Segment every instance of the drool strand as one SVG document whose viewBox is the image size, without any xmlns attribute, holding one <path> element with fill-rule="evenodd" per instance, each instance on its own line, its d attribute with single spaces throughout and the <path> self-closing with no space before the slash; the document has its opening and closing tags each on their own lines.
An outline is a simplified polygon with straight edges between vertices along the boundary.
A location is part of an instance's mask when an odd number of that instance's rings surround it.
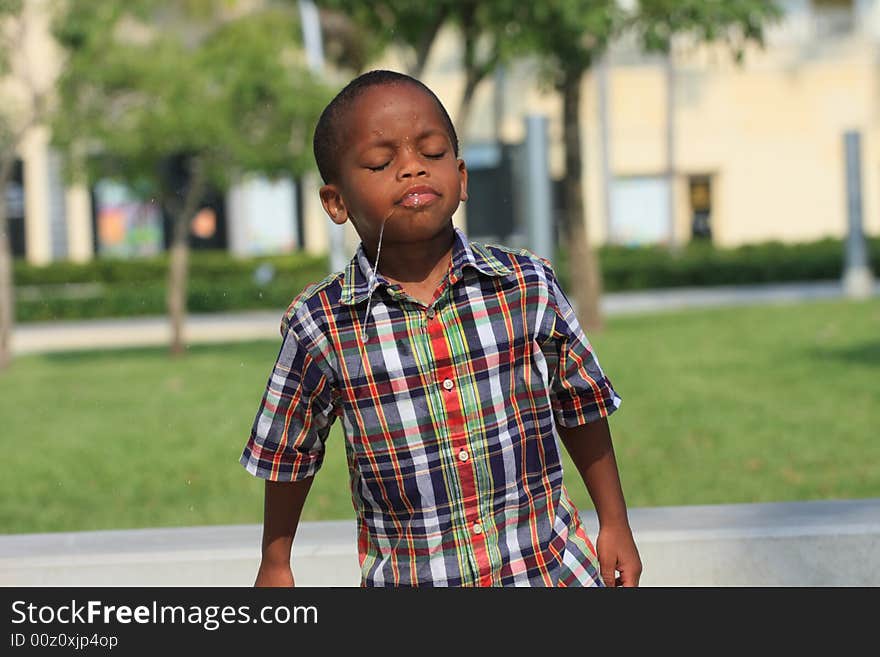
<svg viewBox="0 0 880 657">
<path fill-rule="evenodd" d="M 378 272 L 378 265 L 380 256 L 385 224 L 393 211 L 393 208 L 385 217 L 381 225 L 380 230 L 376 256 L 373 266 L 368 286 L 369 291 L 368 296 L 368 302 L 364 320 L 361 326 L 361 341 L 365 343 L 368 338 L 366 332 L 366 324 L 369 318 L 373 291 Z"/>
</svg>

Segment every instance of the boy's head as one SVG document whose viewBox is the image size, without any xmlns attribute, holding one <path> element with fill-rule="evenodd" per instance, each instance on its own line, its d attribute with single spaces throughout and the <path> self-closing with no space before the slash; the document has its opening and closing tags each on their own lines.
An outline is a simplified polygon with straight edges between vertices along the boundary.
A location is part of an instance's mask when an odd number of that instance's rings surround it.
<svg viewBox="0 0 880 657">
<path fill-rule="evenodd" d="M 322 203 L 330 218 L 339 224 L 351 219 L 361 238 L 371 246 L 387 218 L 386 238 L 403 242 L 426 238 L 430 233 L 446 227 L 459 202 L 466 199 L 466 169 L 458 154 L 457 135 L 448 114 L 436 95 L 421 82 L 404 74 L 379 70 L 361 75 L 346 86 L 325 109 L 320 118 L 314 134 L 314 153 L 324 184 L 320 192 Z"/>
<path fill-rule="evenodd" d="M 338 177 L 338 160 L 340 152 L 345 148 L 343 130 L 347 122 L 358 119 L 348 115 L 357 98 L 366 90 L 378 86 L 400 84 L 409 84 L 421 90 L 435 102 L 446 127 L 456 157 L 458 156 L 459 146 L 456 130 L 445 108 L 435 94 L 419 80 L 401 73 L 387 70 L 373 70 L 359 76 L 348 83 L 323 110 L 315 129 L 313 141 L 313 152 L 319 172 L 325 184 L 334 183 Z"/>
</svg>

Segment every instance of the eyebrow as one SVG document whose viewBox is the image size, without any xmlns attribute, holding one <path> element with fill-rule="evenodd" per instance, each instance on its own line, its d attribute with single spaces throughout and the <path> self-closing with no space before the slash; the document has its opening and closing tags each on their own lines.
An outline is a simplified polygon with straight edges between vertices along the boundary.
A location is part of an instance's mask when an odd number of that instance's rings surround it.
<svg viewBox="0 0 880 657">
<path fill-rule="evenodd" d="M 416 137 L 416 141 L 419 142 L 433 136 L 439 135 L 449 139 L 449 136 L 446 130 L 442 129 L 429 129 L 421 133 Z M 393 147 L 396 143 L 395 141 L 388 139 L 381 139 L 378 141 L 371 141 L 366 148 L 387 147 Z"/>
</svg>

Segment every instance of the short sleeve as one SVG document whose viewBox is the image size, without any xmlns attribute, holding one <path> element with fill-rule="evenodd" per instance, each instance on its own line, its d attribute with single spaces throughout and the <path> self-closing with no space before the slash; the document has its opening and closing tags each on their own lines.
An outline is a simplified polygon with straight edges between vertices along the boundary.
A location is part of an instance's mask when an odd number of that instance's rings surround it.
<svg viewBox="0 0 880 657">
<path fill-rule="evenodd" d="M 309 478 L 317 472 L 323 461 L 325 441 L 336 415 L 331 387 L 326 376 L 292 330 L 287 329 L 246 445 L 239 461 L 252 475 L 274 481 L 294 481 Z"/>
<path fill-rule="evenodd" d="M 556 368 L 552 374 L 550 392 L 555 419 L 560 426 L 571 427 L 582 425 L 610 415 L 619 408 L 621 400 L 599 363 L 598 358 L 582 329 L 568 300 L 551 271 L 548 280 L 551 309 L 554 313 L 550 341 L 555 351 Z"/>
</svg>

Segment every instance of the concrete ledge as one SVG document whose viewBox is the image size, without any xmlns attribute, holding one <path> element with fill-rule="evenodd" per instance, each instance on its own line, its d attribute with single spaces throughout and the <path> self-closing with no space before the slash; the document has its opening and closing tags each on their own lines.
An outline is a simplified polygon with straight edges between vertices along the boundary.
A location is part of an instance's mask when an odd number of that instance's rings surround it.
<svg viewBox="0 0 880 657">
<path fill-rule="evenodd" d="M 631 509 L 630 518 L 645 568 L 642 584 L 646 586 L 880 586 L 880 498 L 856 500 Z M 259 563 L 261 526 L 241 525 L 0 536 L 0 586 L 251 586 Z M 303 586 L 358 586 L 359 578 L 354 521 L 302 523 L 292 552 L 297 582 Z M 595 537 L 596 517 L 590 511 L 582 513 L 591 537 Z"/>
</svg>

